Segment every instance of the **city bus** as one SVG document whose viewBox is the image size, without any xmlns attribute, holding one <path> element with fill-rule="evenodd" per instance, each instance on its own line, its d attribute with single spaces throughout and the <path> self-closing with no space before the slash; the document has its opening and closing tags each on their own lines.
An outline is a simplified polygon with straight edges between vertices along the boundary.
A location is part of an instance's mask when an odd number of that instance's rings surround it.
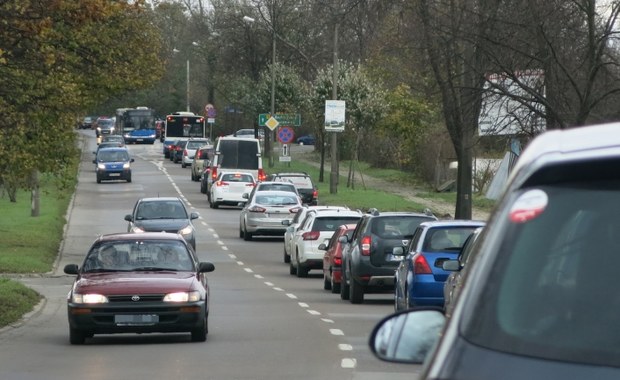
<svg viewBox="0 0 620 380">
<path fill-rule="evenodd" d="M 156 139 L 155 110 L 147 107 L 137 107 L 135 108 L 120 108 L 116 110 L 116 124 L 115 133 L 122 135 L 124 138 L 126 143 L 148 143 L 153 144 Z"/>
<path fill-rule="evenodd" d="M 164 132 L 162 136 L 162 142 L 166 140 L 172 140 L 182 138 L 206 138 L 205 118 L 190 112 L 176 112 L 172 114 L 168 115 L 167 114 Z"/>
</svg>

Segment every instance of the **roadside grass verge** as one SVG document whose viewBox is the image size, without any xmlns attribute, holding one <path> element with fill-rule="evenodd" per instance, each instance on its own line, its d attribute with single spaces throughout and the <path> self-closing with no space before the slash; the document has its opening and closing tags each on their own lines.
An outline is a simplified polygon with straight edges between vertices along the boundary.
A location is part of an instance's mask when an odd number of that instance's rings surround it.
<svg viewBox="0 0 620 380">
<path fill-rule="evenodd" d="M 56 180 L 41 174 L 40 185 L 40 217 L 31 217 L 31 211 L 30 192 L 20 190 L 17 194 L 17 202 L 13 203 L 5 196 L 0 197 L 0 258 L 0 328 L 11 324 L 17 321 L 26 313 L 31 311 L 41 298 L 38 293 L 19 282 L 2 276 L 2 274 L 19 274 L 42 273 L 50 271 L 57 256 L 60 244 L 62 240 L 64 226 L 66 222 L 65 215 L 73 192 L 58 190 Z"/>
</svg>

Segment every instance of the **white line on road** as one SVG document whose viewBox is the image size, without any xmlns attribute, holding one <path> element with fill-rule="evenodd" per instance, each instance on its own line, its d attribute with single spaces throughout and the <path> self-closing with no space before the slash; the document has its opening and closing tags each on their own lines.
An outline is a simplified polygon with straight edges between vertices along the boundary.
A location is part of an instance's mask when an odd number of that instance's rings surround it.
<svg viewBox="0 0 620 380">
<path fill-rule="evenodd" d="M 341 362 L 341 367 L 344 368 L 351 369 L 356 367 L 356 359 L 352 358 L 343 358 Z"/>
</svg>

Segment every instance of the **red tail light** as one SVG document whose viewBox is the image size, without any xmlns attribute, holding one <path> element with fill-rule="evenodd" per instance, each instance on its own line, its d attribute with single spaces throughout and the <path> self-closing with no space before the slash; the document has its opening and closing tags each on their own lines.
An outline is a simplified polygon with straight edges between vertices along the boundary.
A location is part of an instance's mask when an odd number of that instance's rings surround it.
<svg viewBox="0 0 620 380">
<path fill-rule="evenodd" d="M 306 241 L 318 240 L 320 233 L 319 231 L 310 231 L 302 234 L 302 238 L 305 242 Z"/>
<path fill-rule="evenodd" d="M 296 213 L 300 211 L 302 209 L 299 207 L 296 207 L 289 209 L 289 212 L 292 213 Z"/>
<path fill-rule="evenodd" d="M 217 178 L 217 167 L 213 167 L 211 173 L 212 180 L 215 181 Z"/>
<path fill-rule="evenodd" d="M 370 236 L 364 236 L 361 241 L 361 254 L 364 256 L 370 256 L 371 246 L 372 240 Z"/>
<path fill-rule="evenodd" d="M 228 182 L 218 181 L 216 182 L 216 186 L 229 186 L 229 183 Z"/>
<path fill-rule="evenodd" d="M 266 178 L 266 174 L 263 169 L 259 169 L 258 172 L 258 182 L 265 181 Z"/>
<path fill-rule="evenodd" d="M 317 198 L 318 196 L 318 189 L 315 189 L 313 192 L 313 198 Z"/>
<path fill-rule="evenodd" d="M 183 156 L 188 156 L 188 152 L 185 148 L 183 151 Z"/>
<path fill-rule="evenodd" d="M 333 262 L 334 265 L 338 266 L 342 266 L 342 258 L 338 257 L 334 257 Z"/>
<path fill-rule="evenodd" d="M 248 209 L 249 212 L 259 213 L 263 213 L 267 210 L 265 208 L 258 206 L 254 206 Z"/>
<path fill-rule="evenodd" d="M 196 153 L 196 158 L 199 159 L 200 159 L 202 155 L 202 151 L 200 150 L 199 149 Z"/>
<path fill-rule="evenodd" d="M 424 256 L 420 255 L 417 255 L 412 259 L 413 263 L 414 274 L 432 274 L 431 268 L 430 267 L 427 261 Z"/>
<path fill-rule="evenodd" d="M 255 183 L 248 183 L 244 186 L 253 187 L 257 186 L 256 185 Z"/>
</svg>

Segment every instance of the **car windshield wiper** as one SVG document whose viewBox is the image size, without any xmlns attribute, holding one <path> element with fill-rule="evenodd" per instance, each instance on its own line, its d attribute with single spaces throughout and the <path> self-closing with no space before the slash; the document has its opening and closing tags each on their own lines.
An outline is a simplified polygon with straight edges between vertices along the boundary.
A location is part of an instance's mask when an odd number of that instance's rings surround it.
<svg viewBox="0 0 620 380">
<path fill-rule="evenodd" d="M 133 268 L 133 271 L 175 271 L 175 269 L 171 268 L 156 267 L 150 266 L 152 267 L 143 267 Z"/>
<path fill-rule="evenodd" d="M 91 269 L 84 272 L 87 273 L 96 273 L 113 272 L 124 271 L 126 270 L 119 269 L 101 268 L 93 268 L 95 269 Z"/>
</svg>

